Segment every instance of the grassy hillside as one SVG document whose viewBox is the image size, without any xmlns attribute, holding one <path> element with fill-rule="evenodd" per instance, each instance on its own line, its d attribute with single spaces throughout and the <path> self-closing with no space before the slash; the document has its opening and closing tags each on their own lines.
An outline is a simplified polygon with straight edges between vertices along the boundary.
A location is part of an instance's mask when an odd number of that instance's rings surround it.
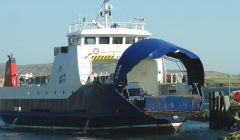
<svg viewBox="0 0 240 140">
<path fill-rule="evenodd" d="M 38 76 L 50 74 L 51 70 L 52 64 L 32 64 L 30 65 L 19 65 L 18 67 L 18 71 L 20 74 L 33 73 L 33 75 Z"/>
<path fill-rule="evenodd" d="M 0 64 L 0 76 L 1 78 L 4 73 L 5 69 L 5 64 L 1 63 Z"/>
<path fill-rule="evenodd" d="M 205 85 L 208 86 L 228 86 L 229 84 L 229 74 L 222 73 L 220 72 L 210 71 L 206 71 L 205 74 Z M 230 77 L 230 81 L 232 86 L 240 86 L 240 75 L 231 75 Z"/>
<path fill-rule="evenodd" d="M 18 65 L 17 67 L 19 76 L 20 74 L 33 73 L 33 75 L 37 76 L 46 75 L 50 73 L 52 64 L 32 64 L 28 65 Z M 5 68 L 5 64 L 1 64 L 0 62 L 0 76 L 2 77 L 4 74 Z"/>
</svg>

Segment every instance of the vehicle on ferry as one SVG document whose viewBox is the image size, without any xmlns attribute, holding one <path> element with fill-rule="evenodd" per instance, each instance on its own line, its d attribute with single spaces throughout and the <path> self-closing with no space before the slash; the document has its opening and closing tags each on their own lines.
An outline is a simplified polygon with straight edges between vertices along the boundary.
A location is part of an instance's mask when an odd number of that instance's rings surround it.
<svg viewBox="0 0 240 140">
<path fill-rule="evenodd" d="M 183 121 L 192 115 L 200 111 L 200 107 L 203 100 L 201 88 L 204 82 L 204 70 L 200 58 L 195 54 L 187 50 L 165 41 L 158 39 L 150 39 L 150 33 L 144 28 L 144 18 L 134 18 L 132 22 L 118 22 L 112 21 L 112 6 L 109 0 L 104 0 L 103 4 L 99 13 L 97 19 L 90 21 L 85 18 L 70 26 L 68 36 L 68 45 L 54 48 L 54 60 L 50 74 L 45 84 L 39 84 L 32 82 L 30 85 L 26 84 L 21 84 L 21 76 L 19 84 L 19 76 L 16 64 L 16 60 L 11 54 L 6 64 L 5 77 L 4 85 L 0 89 L 0 117 L 6 126 L 18 128 L 67 130 L 71 131 L 91 133 L 99 133 L 103 132 L 114 133 L 136 133 L 140 134 L 151 133 L 159 134 L 164 133 L 174 133 L 178 131 Z M 183 72 L 188 75 L 183 79 L 180 73 L 180 78 L 175 77 L 175 80 L 170 80 L 163 60 L 170 58 L 173 60 L 177 60 L 187 69 Z"/>
</svg>

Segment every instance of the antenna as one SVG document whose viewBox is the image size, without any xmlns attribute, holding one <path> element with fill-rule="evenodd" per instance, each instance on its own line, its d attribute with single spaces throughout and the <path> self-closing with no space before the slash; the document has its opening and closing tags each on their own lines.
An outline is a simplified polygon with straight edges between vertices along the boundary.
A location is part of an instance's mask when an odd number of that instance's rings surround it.
<svg viewBox="0 0 240 140">
<path fill-rule="evenodd" d="M 109 1 L 111 0 L 104 0 L 104 1 L 98 14 L 95 21 L 97 21 L 99 16 L 104 17 L 105 21 L 105 28 L 109 27 L 108 26 L 108 17 L 112 15 L 112 8 L 113 8 L 111 4 L 109 4 Z"/>
</svg>

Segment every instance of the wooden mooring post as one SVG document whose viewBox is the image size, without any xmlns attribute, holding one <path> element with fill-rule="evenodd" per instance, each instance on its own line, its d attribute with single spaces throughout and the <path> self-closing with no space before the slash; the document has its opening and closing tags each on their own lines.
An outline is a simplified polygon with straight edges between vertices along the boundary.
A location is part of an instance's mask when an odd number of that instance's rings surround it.
<svg viewBox="0 0 240 140">
<path fill-rule="evenodd" d="M 209 93 L 209 128 L 212 129 L 218 129 L 227 128 L 229 125 L 230 120 L 229 119 L 228 111 L 230 104 L 229 100 L 229 96 L 224 96 L 223 93 L 219 92 L 213 92 Z"/>
</svg>

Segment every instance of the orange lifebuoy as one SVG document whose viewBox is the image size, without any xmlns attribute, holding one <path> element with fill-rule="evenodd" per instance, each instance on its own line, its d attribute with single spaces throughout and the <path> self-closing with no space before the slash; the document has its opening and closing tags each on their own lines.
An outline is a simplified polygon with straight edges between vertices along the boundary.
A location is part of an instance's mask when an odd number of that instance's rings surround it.
<svg viewBox="0 0 240 140">
<path fill-rule="evenodd" d="M 99 49 L 98 48 L 94 48 L 93 50 L 93 54 L 95 54 L 95 55 L 99 53 Z"/>
</svg>

